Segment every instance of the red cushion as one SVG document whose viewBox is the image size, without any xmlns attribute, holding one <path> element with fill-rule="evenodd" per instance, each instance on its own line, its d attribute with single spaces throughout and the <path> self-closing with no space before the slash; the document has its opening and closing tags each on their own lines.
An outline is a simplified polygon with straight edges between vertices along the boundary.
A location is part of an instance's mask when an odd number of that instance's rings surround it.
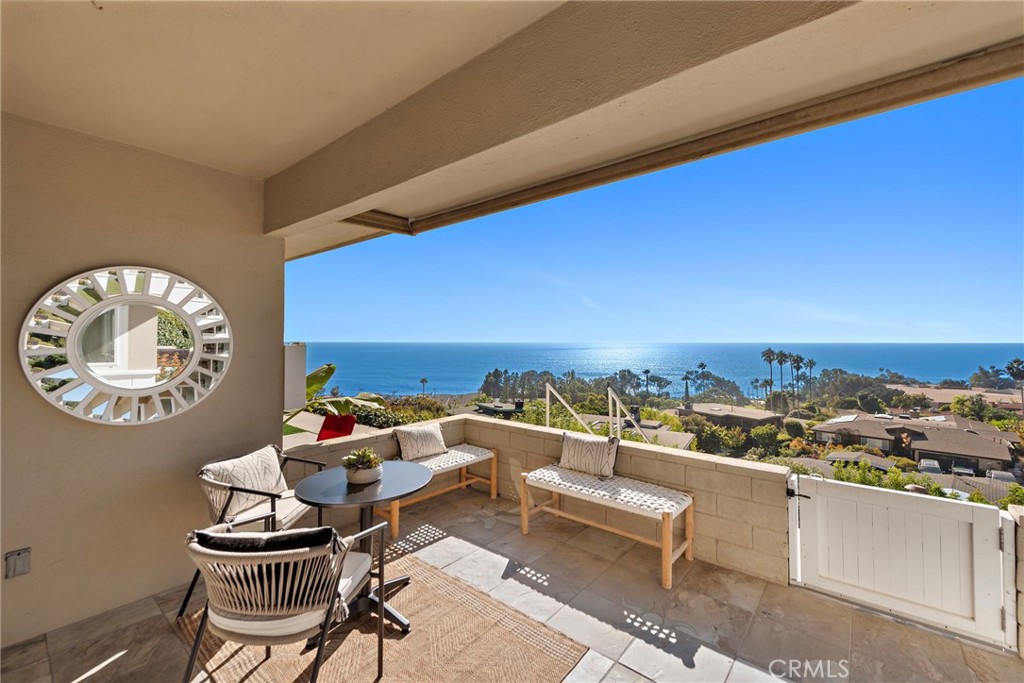
<svg viewBox="0 0 1024 683">
<path fill-rule="evenodd" d="M 326 415 L 317 437 L 317 441 L 321 441 L 350 435 L 353 433 L 357 418 L 353 415 Z"/>
</svg>

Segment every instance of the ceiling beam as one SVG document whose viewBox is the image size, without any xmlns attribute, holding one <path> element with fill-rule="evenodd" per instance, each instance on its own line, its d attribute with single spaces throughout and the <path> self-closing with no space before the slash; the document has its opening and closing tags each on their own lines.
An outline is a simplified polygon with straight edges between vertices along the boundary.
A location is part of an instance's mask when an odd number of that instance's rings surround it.
<svg viewBox="0 0 1024 683">
<path fill-rule="evenodd" d="M 349 217 L 340 222 L 350 223 L 391 233 L 403 234 L 411 236 L 415 234 L 412 225 L 412 219 L 377 210 L 372 210 Z"/>
</svg>

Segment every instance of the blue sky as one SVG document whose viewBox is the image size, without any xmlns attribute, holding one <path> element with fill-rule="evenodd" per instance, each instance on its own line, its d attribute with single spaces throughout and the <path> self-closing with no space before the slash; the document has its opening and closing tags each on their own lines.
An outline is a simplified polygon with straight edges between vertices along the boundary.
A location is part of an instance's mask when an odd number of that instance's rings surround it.
<svg viewBox="0 0 1024 683">
<path fill-rule="evenodd" d="M 286 339 L 291 341 L 728 342 L 1024 342 L 1024 80 L 1015 80 L 539 203 L 416 236 L 390 236 L 290 262 L 286 267 Z"/>
</svg>

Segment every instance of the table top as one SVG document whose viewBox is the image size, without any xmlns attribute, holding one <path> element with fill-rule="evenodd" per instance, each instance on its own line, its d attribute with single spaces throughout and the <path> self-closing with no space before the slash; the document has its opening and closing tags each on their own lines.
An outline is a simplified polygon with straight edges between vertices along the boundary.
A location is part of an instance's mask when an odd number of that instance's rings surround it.
<svg viewBox="0 0 1024 683">
<path fill-rule="evenodd" d="M 343 467 L 331 468 L 305 478 L 295 487 L 295 498 L 301 502 L 314 507 L 329 508 L 364 507 L 402 498 L 422 489 L 431 481 L 432 472 L 421 464 L 397 460 L 383 462 L 383 474 L 380 480 L 364 485 L 348 483 L 346 471 Z"/>
</svg>

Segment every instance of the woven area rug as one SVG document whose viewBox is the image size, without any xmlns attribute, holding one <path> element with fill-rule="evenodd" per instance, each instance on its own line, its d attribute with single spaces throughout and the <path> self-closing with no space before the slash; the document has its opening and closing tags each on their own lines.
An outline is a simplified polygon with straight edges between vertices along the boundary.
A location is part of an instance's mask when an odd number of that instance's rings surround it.
<svg viewBox="0 0 1024 683">
<path fill-rule="evenodd" d="M 587 648 L 414 557 L 406 555 L 387 564 L 387 576 L 411 575 L 412 583 L 392 596 L 388 602 L 410 619 L 413 629 L 406 635 L 385 621 L 384 681 L 434 682 L 451 681 L 537 682 L 560 682 L 582 657 Z M 271 659 L 265 659 L 264 648 L 225 642 L 206 632 L 194 675 L 202 665 L 215 683 L 287 683 L 309 681 L 315 650 L 303 652 L 304 643 L 272 647 Z M 376 679 L 376 615 L 368 614 L 335 628 L 330 635 L 319 681 L 370 682 Z M 191 646 L 202 612 L 197 610 L 177 621 L 182 638 Z"/>
</svg>

